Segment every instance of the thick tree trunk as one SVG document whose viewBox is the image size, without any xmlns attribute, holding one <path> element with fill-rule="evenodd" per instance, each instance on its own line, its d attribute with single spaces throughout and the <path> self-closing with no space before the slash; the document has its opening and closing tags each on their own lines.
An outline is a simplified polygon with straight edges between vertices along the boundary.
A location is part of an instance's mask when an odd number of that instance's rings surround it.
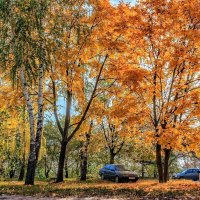
<svg viewBox="0 0 200 200">
<path fill-rule="evenodd" d="M 164 182 L 166 183 L 169 179 L 169 162 L 171 150 L 169 149 L 165 149 L 164 151 L 165 155 L 164 162 Z"/>
<path fill-rule="evenodd" d="M 114 164 L 115 160 L 115 154 L 112 152 L 110 152 L 110 164 Z"/>
<path fill-rule="evenodd" d="M 26 101 L 26 104 L 29 116 L 30 132 L 30 152 L 28 162 L 26 178 L 25 183 L 27 185 L 33 185 L 34 183 L 35 167 L 36 163 L 35 148 L 35 125 L 34 118 L 33 107 L 28 90 L 27 82 L 26 81 L 23 70 L 24 69 L 20 68 L 20 73 L 22 85 L 23 93 L 24 97 Z"/>
<path fill-rule="evenodd" d="M 163 181 L 163 169 L 162 160 L 161 149 L 161 145 L 157 143 L 156 146 L 156 161 L 158 170 L 159 182 L 162 183 L 163 183 L 164 179 Z"/>
<path fill-rule="evenodd" d="M 35 153 L 33 157 L 32 153 L 29 157 L 27 171 L 26 176 L 25 185 L 34 185 L 34 180 L 35 174 L 36 164 Z"/>
<path fill-rule="evenodd" d="M 68 150 L 66 148 L 66 153 L 65 166 L 65 178 L 69 178 L 68 164 Z"/>
<path fill-rule="evenodd" d="M 37 162 L 39 154 L 41 140 L 41 136 L 43 127 L 43 68 L 44 67 L 40 66 L 39 78 L 38 93 L 38 113 L 37 124 L 36 139 L 35 137 L 35 133 L 33 107 L 28 90 L 26 81 L 22 67 L 20 70 L 23 92 L 25 98 L 29 116 L 30 132 L 30 152 L 28 162 L 27 172 L 26 177 L 25 184 L 28 185 L 34 185 L 34 179 L 36 167 Z"/>
<path fill-rule="evenodd" d="M 67 143 L 66 141 L 62 141 L 61 143 L 61 147 L 59 159 L 58 168 L 57 174 L 57 178 L 56 182 L 62 182 L 63 180 L 63 174 L 65 161 L 65 157 L 66 153 Z"/>
</svg>

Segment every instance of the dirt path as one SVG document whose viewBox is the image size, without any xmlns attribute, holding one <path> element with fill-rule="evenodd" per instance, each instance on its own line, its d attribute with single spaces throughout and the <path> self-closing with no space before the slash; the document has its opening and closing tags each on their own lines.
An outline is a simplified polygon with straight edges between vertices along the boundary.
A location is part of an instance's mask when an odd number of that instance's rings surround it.
<svg viewBox="0 0 200 200">
<path fill-rule="evenodd" d="M 119 198 L 115 197 L 111 198 L 101 197 L 95 197 L 83 198 L 71 197 L 63 198 L 59 198 L 53 197 L 55 198 L 46 197 L 40 198 L 40 197 L 22 196 L 13 195 L 15 196 L 3 195 L 1 195 L 0 198 L 0 200 L 200 200 L 200 197 L 188 197 L 178 198 L 160 197 L 151 197 L 135 198 Z"/>
<path fill-rule="evenodd" d="M 2 195 L 4 196 L 0 196 L 0 200 L 124 200 L 120 198 L 104 198 L 99 197 L 83 198 L 70 197 L 64 198 L 58 198 L 54 197 L 56 198 L 44 197 L 46 198 L 42 197 L 44 198 L 35 197 L 25 196 L 27 197 L 23 196 L 12 196 Z M 137 200 L 139 200 L 138 198 Z"/>
<path fill-rule="evenodd" d="M 37 197 L 25 196 L 12 196 L 2 195 L 1 197 L 0 195 L 0 200 L 123 200 L 119 198 L 104 198 L 99 197 L 83 198 L 70 197 L 64 198 L 58 198 L 54 197 L 56 198 L 45 197 L 41 198 Z"/>
</svg>

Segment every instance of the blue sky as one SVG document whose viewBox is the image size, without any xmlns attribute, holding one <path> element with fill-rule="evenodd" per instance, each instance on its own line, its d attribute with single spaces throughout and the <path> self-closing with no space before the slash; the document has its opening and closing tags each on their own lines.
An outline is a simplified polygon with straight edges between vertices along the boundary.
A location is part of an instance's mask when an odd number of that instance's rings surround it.
<svg viewBox="0 0 200 200">
<path fill-rule="evenodd" d="M 129 2 L 127 3 L 135 4 L 136 2 L 136 0 L 124 0 L 124 2 Z M 109 0 L 112 2 L 110 3 L 117 4 L 121 1 L 119 0 Z"/>
</svg>

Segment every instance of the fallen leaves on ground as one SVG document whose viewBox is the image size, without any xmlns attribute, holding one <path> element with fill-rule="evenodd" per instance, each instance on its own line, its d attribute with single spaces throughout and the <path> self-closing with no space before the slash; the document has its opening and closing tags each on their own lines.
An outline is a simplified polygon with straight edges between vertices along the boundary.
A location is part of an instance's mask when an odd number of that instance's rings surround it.
<svg viewBox="0 0 200 200">
<path fill-rule="evenodd" d="M 173 180 L 163 184 L 158 183 L 158 181 L 154 180 L 141 180 L 136 183 L 115 183 L 107 181 L 94 180 L 90 180 L 86 182 L 82 182 L 71 179 L 61 183 L 52 183 L 41 181 L 37 181 L 34 186 L 25 186 L 23 182 L 13 181 L 4 181 L 0 182 L 0 194 L 19 195 L 29 195 L 43 197 L 41 196 L 54 197 L 66 197 L 68 196 L 85 197 L 99 196 L 104 197 L 114 197 L 112 196 L 131 198 L 136 197 L 134 198 L 162 199 L 193 199 L 197 200 L 200 195 L 200 182 L 197 182 L 185 180 Z"/>
</svg>

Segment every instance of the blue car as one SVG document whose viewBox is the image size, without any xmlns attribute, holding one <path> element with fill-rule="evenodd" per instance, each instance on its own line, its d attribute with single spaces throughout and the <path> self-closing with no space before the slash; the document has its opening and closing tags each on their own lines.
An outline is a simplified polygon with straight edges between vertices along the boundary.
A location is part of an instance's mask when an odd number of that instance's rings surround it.
<svg viewBox="0 0 200 200">
<path fill-rule="evenodd" d="M 122 165 L 112 164 L 108 164 L 99 170 L 99 174 L 102 180 L 106 179 L 111 180 L 113 180 L 117 183 L 123 181 L 129 181 L 136 182 L 138 180 L 138 176 L 134 172 L 127 169 Z"/>
<path fill-rule="evenodd" d="M 189 169 L 182 171 L 184 172 L 179 173 L 174 176 L 173 177 L 173 178 L 178 179 L 185 179 L 192 180 L 196 181 L 200 179 L 199 178 L 200 169 L 196 168 L 191 168 L 193 169 Z"/>
</svg>

